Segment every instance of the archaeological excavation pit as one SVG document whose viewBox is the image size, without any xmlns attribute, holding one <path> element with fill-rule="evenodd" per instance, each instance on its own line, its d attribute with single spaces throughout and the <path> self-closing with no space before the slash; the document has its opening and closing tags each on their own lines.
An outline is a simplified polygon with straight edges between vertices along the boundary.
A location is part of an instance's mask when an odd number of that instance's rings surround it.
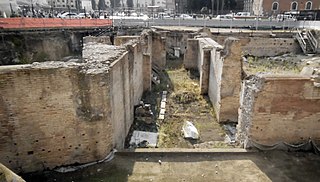
<svg viewBox="0 0 320 182">
<path fill-rule="evenodd" d="M 15 59 L 15 65 L 0 66 L 0 104 L 1 140 L 0 145 L 1 163 L 31 181 L 52 181 L 56 180 L 79 181 L 101 180 L 109 176 L 108 181 L 138 181 L 154 179 L 160 181 L 173 174 L 179 174 L 179 178 L 171 177 L 171 181 L 191 178 L 196 181 L 203 177 L 209 180 L 235 179 L 236 174 L 231 173 L 222 177 L 218 175 L 232 170 L 232 162 L 243 174 L 242 179 L 249 179 L 252 171 L 263 181 L 274 180 L 294 179 L 298 167 L 287 173 L 291 175 L 271 177 L 275 171 L 266 168 L 275 165 L 275 170 L 287 170 L 284 166 L 302 166 L 310 164 L 319 167 L 317 152 L 320 139 L 319 131 L 320 105 L 320 66 L 319 45 L 302 50 L 299 39 L 299 32 L 279 32 L 275 33 L 265 32 L 240 31 L 236 33 L 206 28 L 193 28 L 182 30 L 171 27 L 153 27 L 133 36 L 117 36 L 111 41 L 109 36 L 88 36 L 84 33 L 70 35 L 74 44 L 59 42 L 71 52 L 52 57 L 54 51 L 45 54 L 46 46 L 40 48 L 43 53 L 25 50 L 24 56 L 28 58 L 27 64 L 17 58 L 7 58 L 5 64 Z M 186 138 L 184 131 L 187 120 L 197 129 L 198 138 Z M 316 171 L 312 170 L 304 173 L 311 180 L 315 179 Z M 320 41 L 320 33 L 312 29 L 313 41 Z M 310 153 L 288 153 L 283 151 L 302 151 Z M 81 49 L 72 49 L 71 45 L 79 45 Z M 277 150 L 269 153 L 257 152 L 266 150 Z M 17 42 L 16 38 L 9 39 L 5 42 Z M 48 171 L 39 175 L 33 172 Z M 190 178 L 191 171 L 195 175 Z M 187 164 L 181 167 L 181 162 Z M 246 169 L 240 166 L 250 166 Z M 296 162 L 297 158 L 303 162 Z"/>
</svg>

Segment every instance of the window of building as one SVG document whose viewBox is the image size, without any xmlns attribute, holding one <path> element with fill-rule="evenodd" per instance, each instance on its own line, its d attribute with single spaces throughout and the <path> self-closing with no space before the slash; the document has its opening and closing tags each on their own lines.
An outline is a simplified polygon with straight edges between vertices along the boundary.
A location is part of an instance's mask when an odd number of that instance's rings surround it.
<svg viewBox="0 0 320 182">
<path fill-rule="evenodd" d="M 62 2 L 66 2 L 63 0 L 62 0 Z"/>
<path fill-rule="evenodd" d="M 64 7 L 65 7 L 65 5 L 61 5 Z"/>
<path fill-rule="evenodd" d="M 71 3 L 73 3 L 73 0 L 71 0 Z"/>
<path fill-rule="evenodd" d="M 74 7 L 74 5 L 71 5 L 71 7 Z"/>
<path fill-rule="evenodd" d="M 305 9 L 307 10 L 311 10 L 312 8 L 312 3 L 313 2 L 310 1 L 306 2 Z"/>
<path fill-rule="evenodd" d="M 298 3 L 296 2 L 292 2 L 291 5 L 291 10 L 298 10 Z"/>
<path fill-rule="evenodd" d="M 279 7 L 279 3 L 277 2 L 273 2 L 272 6 L 272 10 L 275 11 L 277 11 Z"/>
</svg>

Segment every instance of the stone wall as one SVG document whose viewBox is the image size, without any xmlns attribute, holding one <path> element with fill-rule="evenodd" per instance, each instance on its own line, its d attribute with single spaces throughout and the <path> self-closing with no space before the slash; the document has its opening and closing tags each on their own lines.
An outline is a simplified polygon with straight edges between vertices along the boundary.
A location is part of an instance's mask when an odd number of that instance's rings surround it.
<svg viewBox="0 0 320 182">
<path fill-rule="evenodd" d="M 39 32 L 35 33 L 26 33 L 10 34 L 2 36 L 2 40 L 0 44 L 0 55 L 2 58 L 0 65 L 24 64 L 28 63 L 37 62 L 50 61 L 57 61 L 64 57 L 74 55 L 81 55 L 81 41 L 83 34 L 74 32 Z"/>
<path fill-rule="evenodd" d="M 301 53 L 301 50 L 298 43 L 292 38 L 268 38 L 254 37 L 250 37 L 249 40 L 248 44 L 246 44 L 243 48 L 243 54 L 246 55 L 256 56 L 259 57 L 276 56 L 284 54 L 292 53 L 294 54 Z"/>
<path fill-rule="evenodd" d="M 118 36 L 116 37 L 115 38 L 114 43 L 117 47 L 118 46 L 122 45 L 132 40 L 137 40 L 141 37 L 139 36 Z"/>
<path fill-rule="evenodd" d="M 237 122 L 238 118 L 239 99 L 240 97 L 239 95 L 241 86 L 242 74 L 242 50 L 243 52 L 242 42 L 238 39 L 232 38 L 228 38 L 225 42 L 224 46 L 223 55 L 222 73 L 221 78 L 220 101 L 220 105 L 219 122 L 227 122 L 225 121 L 233 122 Z"/>
<path fill-rule="evenodd" d="M 197 39 L 188 39 L 187 46 L 187 48 L 184 55 L 184 59 L 183 64 L 184 62 L 184 67 L 187 69 L 197 69 L 198 61 L 198 59 L 199 43 Z"/>
<path fill-rule="evenodd" d="M 267 146 L 274 145 L 280 142 L 285 142 L 293 144 L 306 142 L 311 138 L 319 143 L 320 139 L 320 133 L 318 129 L 320 126 L 320 88 L 315 87 L 313 82 L 310 77 L 296 76 L 266 75 L 261 77 L 253 76 L 246 80 L 245 81 L 242 90 L 241 106 L 239 112 L 239 123 L 238 127 L 239 135 L 239 140 L 244 143 L 245 147 L 251 147 L 250 143 L 252 142 Z"/>
<path fill-rule="evenodd" d="M 114 148 L 120 149 L 124 148 L 124 140 L 133 121 L 133 107 L 141 98 L 144 86 L 143 71 L 143 57 L 141 47 L 138 42 L 130 44 L 125 47 L 117 47 L 99 43 L 86 41 L 83 52 L 83 59 L 75 62 L 55 62 L 35 63 L 31 65 L 17 66 L 6 66 L 0 67 L 0 148 L 0 162 L 17 172 L 30 172 L 53 168 L 57 166 L 79 163 L 85 163 L 102 159 Z"/>
<path fill-rule="evenodd" d="M 25 68 L 18 66 L 14 68 L 6 67 L 1 67 L 0 80 L 0 121 L 1 125 L 0 130 L 0 134 L 1 162 L 10 168 L 18 172 L 28 172 L 46 169 L 51 169 L 57 166 L 78 163 L 84 163 L 104 158 L 110 151 L 113 147 L 112 142 L 112 128 L 110 115 L 111 109 L 109 100 L 110 96 L 108 92 L 108 76 L 104 74 L 90 76 L 80 72 L 79 67 L 35 67 Z M 107 84 L 102 85 L 103 82 Z"/>
<path fill-rule="evenodd" d="M 156 32 L 151 32 L 149 36 L 151 36 L 149 40 L 151 44 L 151 56 L 152 64 L 156 66 L 161 69 L 165 69 L 166 63 L 166 41 L 165 37 L 162 37 L 160 33 Z"/>
<path fill-rule="evenodd" d="M 239 97 L 242 75 L 242 42 L 237 39 L 232 38 L 228 38 L 224 44 L 224 48 L 216 42 L 209 38 L 188 39 L 188 45 L 185 56 L 184 64 L 187 69 L 195 69 L 199 71 L 200 79 L 200 90 L 201 94 L 208 94 L 216 113 L 216 116 L 219 122 L 237 122 L 238 117 Z"/>
</svg>

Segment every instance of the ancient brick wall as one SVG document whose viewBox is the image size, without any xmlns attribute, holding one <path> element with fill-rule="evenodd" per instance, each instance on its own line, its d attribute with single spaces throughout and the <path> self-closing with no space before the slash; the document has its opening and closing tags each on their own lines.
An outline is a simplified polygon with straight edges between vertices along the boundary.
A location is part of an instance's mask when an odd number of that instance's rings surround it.
<svg viewBox="0 0 320 182">
<path fill-rule="evenodd" d="M 105 91 L 109 89 L 109 79 L 107 75 L 103 74 L 90 76 L 80 72 L 78 67 L 65 67 L 61 68 L 49 67 L 36 68 L 38 67 L 24 68 L 18 66 L 16 67 L 1 67 L 0 76 L 0 121 L 1 125 L 0 130 L 0 148 L 1 162 L 10 168 L 20 172 L 27 172 L 46 169 L 51 169 L 57 166 L 78 163 L 84 163 L 104 158 L 110 151 L 113 147 L 112 142 L 112 132 L 110 113 L 111 112 L 109 92 Z"/>
<path fill-rule="evenodd" d="M 115 37 L 114 43 L 117 47 L 118 46 L 122 45 L 130 41 L 131 40 L 137 40 L 141 37 L 139 36 L 117 36 L 118 37 Z"/>
<path fill-rule="evenodd" d="M 238 118 L 239 94 L 241 85 L 242 67 L 242 47 L 243 43 L 237 39 L 231 38 L 227 39 L 225 43 L 224 48 L 219 44 L 210 38 L 188 39 L 188 45 L 185 57 L 184 63 L 187 68 L 197 69 L 199 71 L 200 79 L 200 90 L 201 94 L 208 94 L 216 113 L 216 116 L 219 122 L 226 122 L 228 121 L 237 122 Z"/>
<path fill-rule="evenodd" d="M 187 69 L 197 69 L 198 59 L 199 43 L 197 39 L 188 39 L 187 46 L 187 48 L 184 55 L 184 59 L 183 64 L 184 62 L 184 67 Z"/>
<path fill-rule="evenodd" d="M 313 82 L 309 77 L 295 76 L 271 76 L 254 77 L 251 79 L 246 80 L 242 89 L 242 95 L 239 120 L 239 139 L 244 143 L 246 147 L 250 147 L 250 141 L 264 145 L 273 145 L 279 142 L 285 142 L 294 144 L 306 142 L 310 138 L 316 141 L 320 142 L 320 133 L 318 129 L 320 126 L 320 88 L 315 87 Z"/>
<path fill-rule="evenodd" d="M 219 122 L 231 121 L 232 122 L 237 122 L 238 118 L 239 99 L 239 95 L 241 86 L 242 74 L 242 44 L 240 40 L 234 38 L 230 38 L 225 41 L 223 53 L 223 60 L 221 80 L 221 84 L 220 97 L 221 97 L 220 106 Z"/>
<path fill-rule="evenodd" d="M 166 41 L 165 37 L 162 37 L 161 34 L 160 34 L 156 32 L 152 32 L 150 35 L 151 40 L 151 56 L 152 64 L 155 65 L 161 69 L 165 69 L 166 63 Z"/>
<path fill-rule="evenodd" d="M 4 36 L 0 45 L 0 55 L 2 58 L 0 61 L 0 65 L 24 64 L 29 63 L 35 62 L 52 61 L 57 61 L 67 56 L 76 55 L 81 55 L 81 48 L 80 41 L 82 37 L 82 33 L 72 32 L 38 32 L 34 33 L 28 33 L 8 34 Z"/>
<path fill-rule="evenodd" d="M 12 66 L 0 67 L 0 162 L 18 172 L 32 172 L 63 165 L 68 165 L 76 163 L 85 163 L 103 159 L 114 148 L 123 149 L 125 138 L 133 121 L 133 106 L 138 103 L 142 95 L 144 86 L 143 71 L 144 71 L 142 50 L 139 43 L 130 44 L 125 47 L 117 47 L 95 42 L 88 42 L 83 51 L 83 60 L 76 62 L 50 62 L 21 66 Z"/>
<path fill-rule="evenodd" d="M 248 44 L 244 45 L 243 48 L 243 54 L 246 55 L 250 55 L 260 57 L 271 56 L 275 56 L 283 54 L 292 53 L 296 54 L 301 52 L 300 48 L 297 42 L 292 38 L 264 38 L 259 37 L 255 38 L 249 38 L 249 40 Z"/>
</svg>

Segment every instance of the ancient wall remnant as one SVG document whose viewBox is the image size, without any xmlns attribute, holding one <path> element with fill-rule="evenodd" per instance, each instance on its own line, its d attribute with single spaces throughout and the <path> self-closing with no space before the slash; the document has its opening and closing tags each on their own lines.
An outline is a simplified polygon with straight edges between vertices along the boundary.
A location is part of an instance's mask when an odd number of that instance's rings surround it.
<svg viewBox="0 0 320 182">
<path fill-rule="evenodd" d="M 314 82 L 310 77 L 295 75 L 264 75 L 260 76 L 252 76 L 245 80 L 244 83 L 241 94 L 241 104 L 239 112 L 238 138 L 247 148 L 255 144 L 267 146 L 272 146 L 280 142 L 284 142 L 293 144 L 302 143 L 308 141 L 310 138 L 318 142 L 320 141 L 320 134 L 318 130 L 320 126 L 320 89 L 315 86 Z"/>
<path fill-rule="evenodd" d="M 236 122 L 238 118 L 237 112 L 239 105 L 238 101 L 241 83 L 242 67 L 242 43 L 237 39 L 231 38 L 227 39 L 224 48 L 210 38 L 197 38 L 188 40 L 188 48 L 185 55 L 184 64 L 187 69 L 198 69 L 200 76 L 200 88 L 201 94 L 208 94 L 211 101 L 215 109 L 216 115 L 219 122 L 224 122 L 229 121 Z"/>
<path fill-rule="evenodd" d="M 117 47 L 118 46 L 122 45 L 130 41 L 131 40 L 136 40 L 140 39 L 140 36 L 117 36 L 118 37 L 115 37 L 114 43 Z"/>
<path fill-rule="evenodd" d="M 293 38 L 270 38 L 254 37 L 250 37 L 247 45 L 243 46 L 243 54 L 245 55 L 249 55 L 253 56 L 262 57 L 271 56 L 269 57 L 276 56 L 291 53 L 296 54 L 301 52 L 299 45 Z"/>
<path fill-rule="evenodd" d="M 2 41 L 0 45 L 0 56 L 3 58 L 0 61 L 0 65 L 24 64 L 29 63 L 35 62 L 52 61 L 57 61 L 64 57 L 72 55 L 81 55 L 81 41 L 83 34 L 80 32 L 38 32 L 36 33 L 30 33 L 8 34 L 2 37 Z"/>
<path fill-rule="evenodd" d="M 149 36 L 151 36 L 150 39 L 152 40 L 149 40 L 151 44 L 149 44 L 151 49 L 151 56 L 152 64 L 157 66 L 157 67 L 161 69 L 165 69 L 166 63 L 166 41 L 165 37 L 162 37 L 160 33 L 156 32 L 153 31 Z"/>
<path fill-rule="evenodd" d="M 125 46 L 118 47 L 85 40 L 83 52 L 83 59 L 75 62 L 53 62 L 35 63 L 31 65 L 15 66 L 6 66 L 0 67 L 0 136 L 0 154 L 2 163 L 18 172 L 29 172 L 53 168 L 57 166 L 95 161 L 104 158 L 114 148 L 124 148 L 124 139 L 133 121 L 133 107 L 141 98 L 144 86 L 143 75 L 143 57 L 140 42 L 134 42 Z"/>
</svg>

